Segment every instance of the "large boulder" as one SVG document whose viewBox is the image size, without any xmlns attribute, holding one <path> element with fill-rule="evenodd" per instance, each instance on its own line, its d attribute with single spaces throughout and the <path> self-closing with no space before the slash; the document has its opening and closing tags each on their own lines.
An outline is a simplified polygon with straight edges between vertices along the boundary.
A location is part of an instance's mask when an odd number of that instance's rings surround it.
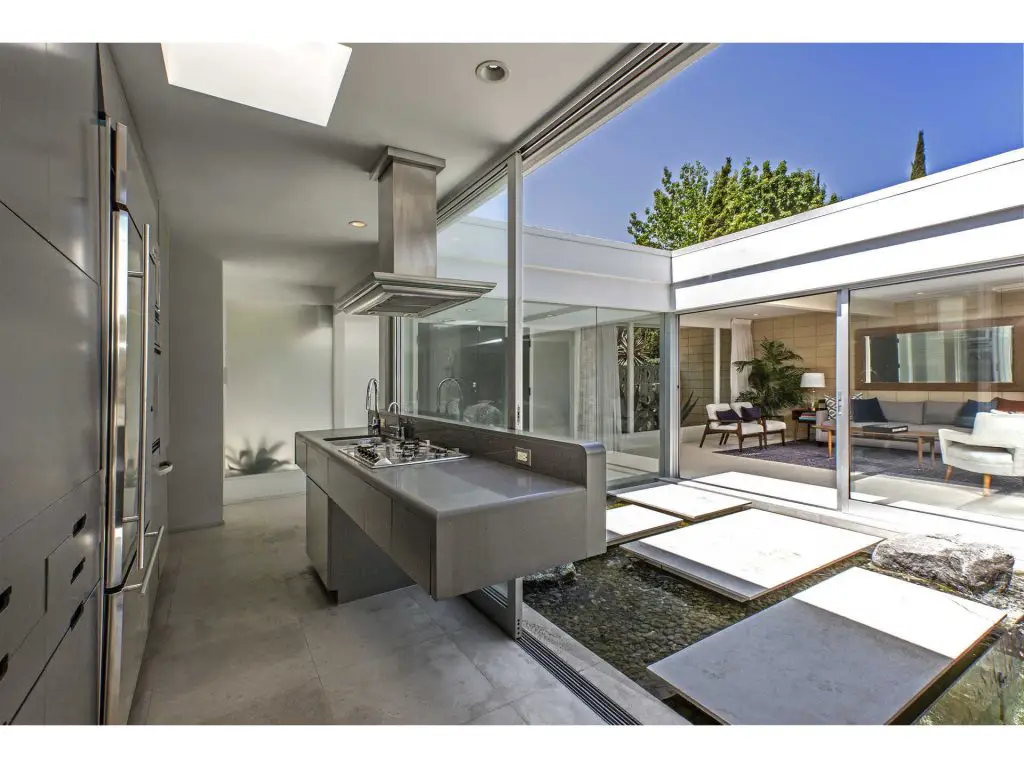
<svg viewBox="0 0 1024 768">
<path fill-rule="evenodd" d="M 960 536 L 943 534 L 921 535 L 914 534 L 888 539 L 877 545 L 872 556 L 872 564 L 881 569 L 908 574 L 964 592 L 977 595 L 994 590 L 1005 592 L 1013 576 L 1014 556 L 1004 548 L 994 544 L 964 540 Z"/>
<path fill-rule="evenodd" d="M 542 586 L 561 585 L 574 582 L 578 575 L 575 563 L 570 562 L 566 564 L 558 566 L 524 577 L 524 582 L 529 585 Z"/>
</svg>

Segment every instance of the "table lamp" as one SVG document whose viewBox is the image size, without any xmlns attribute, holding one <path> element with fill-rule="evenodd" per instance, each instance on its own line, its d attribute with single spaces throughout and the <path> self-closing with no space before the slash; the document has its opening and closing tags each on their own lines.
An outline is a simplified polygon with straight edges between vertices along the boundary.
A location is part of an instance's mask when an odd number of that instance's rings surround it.
<svg viewBox="0 0 1024 768">
<path fill-rule="evenodd" d="M 817 372 L 807 372 L 802 374 L 800 384 L 802 388 L 811 390 L 811 408 L 816 406 L 815 390 L 819 388 L 824 388 L 825 384 L 825 378 L 823 373 Z"/>
</svg>

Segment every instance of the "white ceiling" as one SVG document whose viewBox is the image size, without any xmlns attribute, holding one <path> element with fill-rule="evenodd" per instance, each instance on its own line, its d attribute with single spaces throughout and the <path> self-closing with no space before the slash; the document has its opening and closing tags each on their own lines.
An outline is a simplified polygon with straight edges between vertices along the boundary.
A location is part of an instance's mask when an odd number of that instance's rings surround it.
<svg viewBox="0 0 1024 768">
<path fill-rule="evenodd" d="M 560 103 L 624 53 L 630 47 L 618 44 L 356 44 L 329 125 L 323 128 L 168 85 L 159 44 L 116 44 L 111 47 L 174 238 L 227 261 L 248 263 L 251 273 L 286 282 L 334 285 L 347 264 L 375 253 L 377 189 L 367 174 L 385 144 L 446 158 L 447 167 L 438 177 L 439 198 L 476 174 Z M 487 84 L 474 77 L 475 66 L 489 58 L 506 62 L 511 74 L 504 83 Z M 360 230 L 348 226 L 350 219 L 364 220 L 368 226 Z"/>
</svg>

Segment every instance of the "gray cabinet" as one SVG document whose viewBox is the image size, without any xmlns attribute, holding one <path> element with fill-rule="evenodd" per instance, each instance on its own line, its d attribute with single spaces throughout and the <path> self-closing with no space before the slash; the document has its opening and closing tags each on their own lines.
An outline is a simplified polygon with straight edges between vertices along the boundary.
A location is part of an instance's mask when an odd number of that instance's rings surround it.
<svg viewBox="0 0 1024 768">
<path fill-rule="evenodd" d="M 98 700 L 97 693 L 98 671 L 98 650 L 97 646 L 99 595 L 97 590 L 75 609 L 69 631 L 48 665 L 41 681 L 45 684 L 45 720 L 47 724 L 69 725 L 98 724 Z"/>
<path fill-rule="evenodd" d="M 329 562 L 328 495 L 307 477 L 306 484 L 306 550 L 312 564 L 324 585 L 329 589 L 333 589 L 329 569 Z"/>
<path fill-rule="evenodd" d="M 0 200 L 94 280 L 98 280 L 98 199 L 99 133 L 96 122 L 99 100 L 96 43 L 0 44 L 0 180 Z"/>
</svg>

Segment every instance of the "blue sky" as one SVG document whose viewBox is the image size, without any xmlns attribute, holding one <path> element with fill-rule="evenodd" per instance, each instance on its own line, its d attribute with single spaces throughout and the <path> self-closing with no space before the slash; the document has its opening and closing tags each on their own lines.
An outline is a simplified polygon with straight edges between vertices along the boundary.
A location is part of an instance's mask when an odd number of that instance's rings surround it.
<svg viewBox="0 0 1024 768">
<path fill-rule="evenodd" d="M 755 162 L 786 160 L 790 167 L 814 168 L 831 191 L 848 198 L 908 180 L 918 129 L 925 131 L 927 170 L 932 173 L 1024 146 L 1024 45 L 909 44 L 777 44 L 767 45 L 733 44 L 720 47 L 590 135 L 528 176 L 524 186 L 524 220 L 530 225 L 630 242 L 625 228 L 630 212 L 649 206 L 665 165 L 676 172 L 682 163 L 699 159 L 713 172 L 729 154 L 737 164 L 748 156 Z M 475 215 L 505 219 L 504 195 L 480 207 Z"/>
</svg>

